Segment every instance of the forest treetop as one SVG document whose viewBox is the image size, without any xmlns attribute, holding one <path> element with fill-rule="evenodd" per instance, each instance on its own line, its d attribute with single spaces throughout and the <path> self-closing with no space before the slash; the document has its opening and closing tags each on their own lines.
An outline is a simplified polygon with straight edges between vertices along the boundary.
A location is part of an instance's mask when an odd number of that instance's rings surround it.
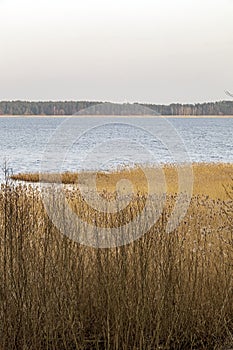
<svg viewBox="0 0 233 350">
<path fill-rule="evenodd" d="M 80 111 L 93 108 L 93 107 L 101 104 L 101 102 L 85 101 L 40 101 L 36 102 L 22 101 L 0 101 L 0 115 L 67 115 L 80 114 Z M 131 111 L 135 110 L 135 106 L 139 105 L 144 107 L 144 110 L 150 109 L 158 114 L 165 115 L 217 115 L 221 116 L 228 115 L 233 115 L 233 101 L 220 101 L 218 102 L 214 102 L 190 104 L 183 104 L 175 103 L 168 105 L 146 104 L 140 104 L 136 103 L 132 104 L 120 104 L 108 103 L 107 115 L 121 115 L 125 108 L 125 106 L 131 106 Z M 89 114 L 85 112 L 84 114 Z"/>
</svg>

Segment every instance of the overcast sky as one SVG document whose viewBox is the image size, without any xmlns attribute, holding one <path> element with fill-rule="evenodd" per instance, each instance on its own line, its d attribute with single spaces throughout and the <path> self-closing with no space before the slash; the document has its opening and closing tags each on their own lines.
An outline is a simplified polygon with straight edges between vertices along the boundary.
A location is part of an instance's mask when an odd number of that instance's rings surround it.
<svg viewBox="0 0 233 350">
<path fill-rule="evenodd" d="M 197 102 L 230 99 L 224 94 L 224 90 L 233 91 L 233 0 L 82 0 L 0 0 L 0 100 L 88 100 L 166 103 L 177 102 Z"/>
</svg>

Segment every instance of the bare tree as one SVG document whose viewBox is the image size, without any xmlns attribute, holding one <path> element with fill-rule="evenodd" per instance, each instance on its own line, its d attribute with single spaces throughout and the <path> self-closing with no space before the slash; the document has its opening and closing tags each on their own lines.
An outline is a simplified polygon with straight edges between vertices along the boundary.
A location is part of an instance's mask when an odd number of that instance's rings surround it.
<svg viewBox="0 0 233 350">
<path fill-rule="evenodd" d="M 233 94 L 228 91 L 225 91 L 226 95 L 227 95 L 233 98 Z"/>
</svg>

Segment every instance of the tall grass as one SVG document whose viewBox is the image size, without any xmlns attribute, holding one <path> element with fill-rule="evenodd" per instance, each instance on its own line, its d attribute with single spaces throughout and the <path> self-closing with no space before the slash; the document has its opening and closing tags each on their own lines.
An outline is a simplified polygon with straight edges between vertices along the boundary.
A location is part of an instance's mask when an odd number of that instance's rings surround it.
<svg viewBox="0 0 233 350">
<path fill-rule="evenodd" d="M 228 187 L 231 183 L 231 177 L 233 173 L 233 164 L 229 163 L 194 163 L 192 166 L 194 177 L 193 193 L 196 195 L 200 194 L 204 194 L 216 199 L 227 199 L 228 197 L 224 187 Z M 114 171 L 108 173 L 104 172 L 98 172 L 96 178 L 98 191 L 102 191 L 106 190 L 110 192 L 114 192 L 116 188 L 116 184 L 120 179 L 129 179 L 134 186 L 134 192 L 140 191 L 144 193 L 148 191 L 148 183 L 142 168 L 136 167 L 129 169 L 125 168 Z M 66 172 L 61 174 L 46 174 L 46 182 L 56 182 L 60 181 L 65 184 L 77 184 L 79 180 L 83 186 L 85 184 L 84 178 L 86 173 L 82 173 L 82 178 L 79 177 L 80 173 L 70 172 Z M 167 192 L 171 194 L 177 193 L 178 189 L 178 183 L 177 168 L 172 165 L 164 165 L 162 167 L 166 180 L 167 188 Z M 20 181 L 33 182 L 35 183 L 40 181 L 39 173 L 23 173 L 21 174 L 15 174 L 11 176 L 11 180 Z M 148 167 L 146 168 L 149 179 L 154 175 L 154 167 Z"/>
<path fill-rule="evenodd" d="M 47 215 L 42 203 L 40 193 L 36 188 L 28 186 L 15 186 L 7 184 L 0 188 L 0 349 L 144 349 L 219 349 L 226 344 L 233 342 L 233 252 L 232 199 L 224 201 L 211 199 L 200 195 L 193 197 L 187 214 L 181 225 L 171 235 L 165 232 L 166 223 L 174 204 L 175 195 L 168 196 L 165 208 L 158 222 L 138 240 L 125 246 L 108 249 L 96 249 L 80 245 L 59 232 L 53 225 Z M 118 226 L 132 219 L 143 206 L 144 200 L 143 196 L 135 196 L 130 206 L 117 218 L 112 215 L 100 216 L 98 212 L 90 210 L 84 202 L 80 193 L 71 189 L 66 191 L 66 197 L 72 208 L 82 217 L 91 222 L 110 227 Z"/>
</svg>

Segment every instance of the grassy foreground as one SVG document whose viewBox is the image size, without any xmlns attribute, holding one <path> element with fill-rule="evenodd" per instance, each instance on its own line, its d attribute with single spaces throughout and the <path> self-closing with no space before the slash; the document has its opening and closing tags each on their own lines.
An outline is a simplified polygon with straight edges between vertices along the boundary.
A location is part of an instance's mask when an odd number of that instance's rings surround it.
<svg viewBox="0 0 233 350">
<path fill-rule="evenodd" d="M 176 199 L 173 170 L 166 169 L 171 181 L 170 190 L 161 216 L 151 229 L 139 239 L 129 244 L 109 249 L 96 249 L 82 245 L 61 234 L 48 218 L 41 199 L 41 192 L 34 187 L 19 185 L 2 185 L 0 195 L 0 349 L 117 349 L 122 350 L 135 349 L 215 349 L 223 350 L 230 349 L 233 343 L 233 190 L 232 183 L 229 179 L 232 172 L 232 167 L 219 166 L 217 176 L 211 167 L 203 168 L 198 181 L 203 177 L 204 183 L 196 183 L 192 200 L 185 218 L 177 229 L 170 234 L 166 233 L 165 228 Z M 82 219 L 101 227 L 119 228 L 134 218 L 144 208 L 146 192 L 135 195 L 129 205 L 118 214 L 101 214 L 87 205 L 79 191 L 67 188 L 64 193 L 70 206 Z M 116 172 L 114 182 L 112 177 L 109 184 L 106 177 L 98 179 L 104 188 L 111 189 L 120 174 Z M 144 232 L 144 225 L 151 212 L 146 211 L 136 230 Z M 62 219 L 64 214 L 62 210 L 57 211 L 57 203 L 50 203 L 54 206 L 55 214 Z M 72 228 L 67 226 L 64 229 L 68 236 Z M 228 194 L 223 190 L 222 183 L 228 186 Z M 108 193 L 103 192 L 102 196 L 108 199 Z M 135 178 L 140 174 L 135 170 Z M 138 186 L 142 186 L 142 182 L 138 180 Z M 78 234 L 81 228 L 76 226 Z"/>
</svg>

